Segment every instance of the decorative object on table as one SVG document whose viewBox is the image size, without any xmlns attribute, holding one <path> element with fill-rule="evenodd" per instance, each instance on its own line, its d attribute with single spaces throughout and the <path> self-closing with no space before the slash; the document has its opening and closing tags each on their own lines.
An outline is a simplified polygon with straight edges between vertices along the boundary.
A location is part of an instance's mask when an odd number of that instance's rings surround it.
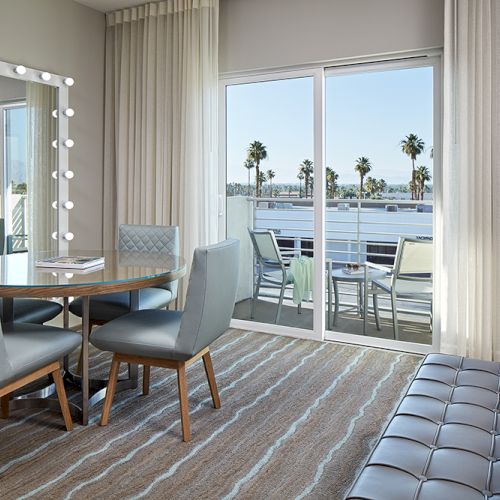
<svg viewBox="0 0 500 500">
<path fill-rule="evenodd" d="M 99 266 L 103 266 L 105 261 L 104 257 L 94 256 L 57 256 L 36 260 L 35 264 L 38 267 L 68 269 L 78 269 L 82 270 Z"/>
<path fill-rule="evenodd" d="M 177 371 L 183 440 L 188 442 L 191 438 L 186 377 L 186 368 L 202 357 L 215 409 L 221 407 L 209 350 L 209 345 L 228 329 L 234 308 L 238 281 L 239 257 L 240 248 L 239 241 L 233 239 L 209 246 L 196 249 L 194 253 L 184 312 L 163 310 L 141 310 L 133 312 L 109 322 L 95 331 L 91 337 L 91 343 L 99 349 L 114 353 L 101 421 L 101 425 L 107 425 L 121 362 L 144 364 L 143 393 L 149 394 L 150 367 L 154 366 L 173 369 Z"/>
<path fill-rule="evenodd" d="M 359 264 L 346 264 L 342 269 L 345 274 L 354 275 L 360 275 L 364 274 L 364 267 Z"/>
</svg>

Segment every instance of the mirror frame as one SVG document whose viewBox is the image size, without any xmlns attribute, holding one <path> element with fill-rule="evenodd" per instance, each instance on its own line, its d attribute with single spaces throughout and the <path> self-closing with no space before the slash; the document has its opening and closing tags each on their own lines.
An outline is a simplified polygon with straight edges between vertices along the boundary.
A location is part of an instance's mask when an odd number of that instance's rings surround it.
<svg viewBox="0 0 500 500">
<path fill-rule="evenodd" d="M 70 138 L 69 133 L 69 117 L 63 114 L 64 110 L 68 109 L 69 105 L 69 88 L 72 84 L 67 83 L 68 79 L 72 81 L 70 77 L 58 75 L 44 70 L 36 69 L 10 62 L 0 61 L 0 76 L 26 81 L 41 83 L 57 88 L 58 92 L 57 99 L 58 140 L 57 156 L 57 223 L 56 238 L 58 242 L 58 252 L 68 252 L 70 239 L 65 237 L 72 234 L 69 231 L 69 210 L 63 207 L 63 203 L 69 200 L 69 179 L 63 175 L 66 171 L 71 170 L 69 167 L 69 148 L 63 145 L 64 141 Z M 42 77 L 42 73 L 50 73 L 50 79 L 45 81 Z M 20 67 L 24 68 L 26 72 L 20 74 L 15 71 Z"/>
</svg>

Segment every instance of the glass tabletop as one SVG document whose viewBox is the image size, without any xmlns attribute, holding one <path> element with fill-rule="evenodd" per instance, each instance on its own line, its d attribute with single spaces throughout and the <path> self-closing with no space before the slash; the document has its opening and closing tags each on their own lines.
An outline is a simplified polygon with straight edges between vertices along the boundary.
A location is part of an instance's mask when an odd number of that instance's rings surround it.
<svg viewBox="0 0 500 500">
<path fill-rule="evenodd" d="M 13 287 L 33 288 L 38 287 L 50 287 L 92 285 L 108 284 L 155 278 L 164 276 L 167 282 L 169 275 L 183 273 L 185 269 L 185 263 L 183 258 L 170 253 L 138 252 L 106 250 L 73 250 L 64 253 L 64 256 L 81 256 L 104 257 L 104 264 L 93 268 L 85 269 L 71 269 L 39 267 L 35 264 L 37 260 L 63 255 L 56 252 L 23 253 L 4 255 L 0 257 L 0 288 Z"/>
</svg>

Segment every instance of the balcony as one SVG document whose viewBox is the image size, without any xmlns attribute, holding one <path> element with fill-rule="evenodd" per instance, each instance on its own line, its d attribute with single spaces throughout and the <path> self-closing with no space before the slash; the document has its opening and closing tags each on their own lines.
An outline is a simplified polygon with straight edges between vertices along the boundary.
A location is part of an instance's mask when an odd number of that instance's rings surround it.
<svg viewBox="0 0 500 500">
<path fill-rule="evenodd" d="M 399 237 L 404 236 L 422 239 L 432 239 L 433 201 L 375 200 L 352 200 L 328 200 L 326 208 L 326 258 L 330 260 L 334 269 L 339 269 L 349 263 L 362 263 L 368 261 L 392 267 Z M 249 320 L 253 281 L 253 249 L 247 231 L 247 227 L 273 230 L 281 250 L 293 255 L 314 255 L 313 234 L 313 211 L 312 200 L 300 198 L 257 198 L 236 196 L 227 198 L 227 235 L 241 239 L 242 254 L 238 295 L 234 318 Z M 428 301 L 398 300 L 398 317 L 400 324 L 400 340 L 431 344 L 430 318 L 431 305 Z M 348 333 L 363 334 L 363 320 L 360 314 L 357 284 L 339 283 L 340 313 L 336 324 L 332 330 Z M 313 329 L 312 313 L 313 303 L 303 303 L 301 315 L 291 300 L 292 288 L 286 291 L 282 314 L 279 323 L 286 326 Z M 366 335 L 393 339 L 391 305 L 389 296 L 381 295 L 379 301 L 381 321 L 381 331 L 376 328 L 370 299 Z M 258 301 L 254 321 L 273 324 L 279 290 L 262 288 Z"/>
</svg>

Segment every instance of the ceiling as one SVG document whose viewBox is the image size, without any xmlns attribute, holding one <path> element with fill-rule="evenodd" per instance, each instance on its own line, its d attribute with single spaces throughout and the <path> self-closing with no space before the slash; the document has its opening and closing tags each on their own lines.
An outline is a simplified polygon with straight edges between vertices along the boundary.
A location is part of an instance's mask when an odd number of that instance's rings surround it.
<svg viewBox="0 0 500 500">
<path fill-rule="evenodd" d="M 136 6 L 142 4 L 150 3 L 152 0 L 74 0 L 79 3 L 87 6 L 99 11 L 104 12 L 108 12 L 120 9 Z"/>
</svg>

